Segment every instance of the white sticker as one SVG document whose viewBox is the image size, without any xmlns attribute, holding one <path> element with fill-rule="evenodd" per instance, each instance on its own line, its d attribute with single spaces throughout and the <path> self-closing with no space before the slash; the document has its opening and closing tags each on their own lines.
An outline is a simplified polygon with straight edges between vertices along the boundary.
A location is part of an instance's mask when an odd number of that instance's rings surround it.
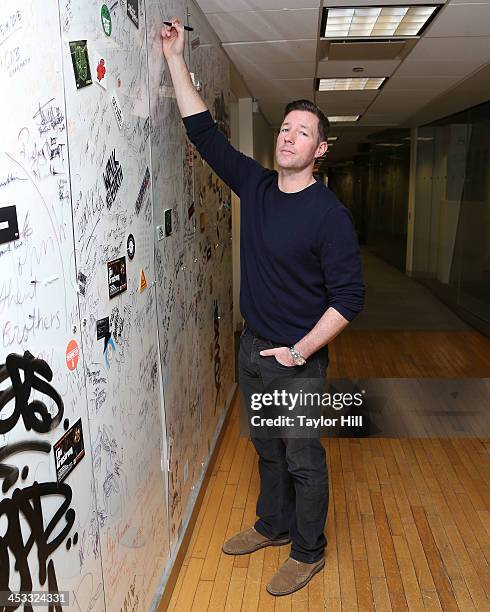
<svg viewBox="0 0 490 612">
<path fill-rule="evenodd" d="M 106 56 L 99 53 L 97 50 L 91 49 L 90 54 L 90 64 L 94 73 L 92 76 L 93 80 L 100 85 L 103 89 L 107 89 L 107 83 L 109 79 L 109 71 Z"/>
<path fill-rule="evenodd" d="M 123 123 L 123 118 L 122 111 L 116 96 L 114 92 L 111 97 L 111 102 L 119 129 L 122 129 Z"/>
<path fill-rule="evenodd" d="M 7 221 L 2 221 L 4 222 L 0 222 L 0 230 L 8 229 L 9 225 L 9 222 Z"/>
</svg>

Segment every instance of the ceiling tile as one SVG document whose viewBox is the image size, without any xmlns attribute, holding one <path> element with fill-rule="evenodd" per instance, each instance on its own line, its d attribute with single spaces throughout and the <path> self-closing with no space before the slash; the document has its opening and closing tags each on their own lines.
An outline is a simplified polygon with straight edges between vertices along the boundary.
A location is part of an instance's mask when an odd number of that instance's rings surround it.
<svg viewBox="0 0 490 612">
<path fill-rule="evenodd" d="M 267 98 L 272 98 L 280 100 L 292 100 L 300 98 L 313 98 L 314 92 L 313 79 L 295 79 L 279 80 L 267 79 L 269 80 L 258 79 L 251 76 L 243 75 L 246 82 L 253 96 L 260 99 Z"/>
<path fill-rule="evenodd" d="M 314 79 L 315 75 L 315 61 L 305 62 L 273 62 L 261 63 L 260 66 L 240 58 L 239 60 L 233 60 L 234 64 L 241 73 L 253 75 L 255 73 L 266 79 L 271 78 L 276 79 L 299 78 L 309 78 Z"/>
<path fill-rule="evenodd" d="M 404 61 L 396 72 L 396 77 L 403 76 L 456 76 L 461 77 L 467 75 L 477 68 L 482 62 L 481 58 L 475 58 L 474 61 L 466 61 L 424 60 Z"/>
<path fill-rule="evenodd" d="M 301 8 L 319 8 L 320 4 L 320 0 L 289 0 L 196 0 L 203 13 L 229 12 L 253 10 L 264 10 L 290 8 L 294 9 Z"/>
<path fill-rule="evenodd" d="M 381 61 L 364 61 L 360 59 L 355 61 L 322 61 L 318 63 L 318 72 L 317 76 L 321 78 L 336 77 L 348 77 L 357 76 L 361 77 L 374 76 L 390 76 L 400 64 L 399 60 Z M 355 67 L 364 67 L 363 73 L 355 73 L 351 70 Z"/>
<path fill-rule="evenodd" d="M 447 4 L 440 12 L 429 26 L 423 38 L 442 37 L 446 37 L 450 36 L 459 37 L 487 36 L 489 32 L 490 16 L 490 4 L 471 3 L 473 4 Z"/>
<path fill-rule="evenodd" d="M 455 76 L 429 76 L 425 77 L 415 76 L 398 76 L 398 72 L 394 77 L 391 78 L 384 84 L 383 89 L 384 92 L 406 90 L 415 92 L 424 91 L 435 91 L 439 92 L 448 89 L 459 81 L 461 77 Z"/>
<path fill-rule="evenodd" d="M 282 62 L 266 63 L 262 63 L 260 67 L 269 78 L 276 79 L 303 78 L 309 78 L 313 81 L 315 74 L 315 61 L 309 62 L 294 62 L 286 63 Z"/>
<path fill-rule="evenodd" d="M 417 91 L 410 95 L 411 92 L 403 91 L 381 91 L 378 96 L 374 101 L 369 110 L 376 114 L 385 113 L 391 113 L 394 111 L 415 111 L 435 97 L 440 93 L 436 91 Z"/>
<path fill-rule="evenodd" d="M 490 59 L 490 36 L 482 36 L 484 37 L 464 38 L 455 37 L 441 38 L 429 38 L 425 37 L 420 40 L 406 59 L 411 60 L 441 60 L 472 61 L 476 58 L 480 58 L 482 64 Z"/>
<path fill-rule="evenodd" d="M 363 114 L 378 94 L 380 92 L 374 91 L 355 91 L 347 92 L 344 91 L 340 92 L 317 92 L 316 102 L 321 109 L 328 115 L 354 115 Z"/>
<path fill-rule="evenodd" d="M 260 41 L 289 40 L 305 38 L 312 38 L 317 35 L 319 14 L 319 9 L 292 9 L 290 10 L 253 11 L 239 11 L 231 13 L 216 13 L 208 14 L 208 20 L 222 42 L 247 41 Z"/>
<path fill-rule="evenodd" d="M 314 61 L 316 56 L 316 39 L 304 39 L 302 40 L 245 43 L 227 43 L 223 44 L 223 48 L 231 59 L 237 63 L 242 59 L 260 66 L 266 57 L 269 62 L 277 63 L 281 62 L 285 63 L 293 61 Z"/>
</svg>

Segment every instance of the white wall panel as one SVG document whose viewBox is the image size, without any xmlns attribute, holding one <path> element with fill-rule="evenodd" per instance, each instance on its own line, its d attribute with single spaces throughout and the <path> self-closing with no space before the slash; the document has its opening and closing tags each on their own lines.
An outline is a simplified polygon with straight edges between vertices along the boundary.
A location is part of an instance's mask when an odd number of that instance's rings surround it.
<svg viewBox="0 0 490 612">
<path fill-rule="evenodd" d="M 160 347 L 161 351 L 169 461 L 169 506 L 171 548 L 178 540 L 193 491 L 209 456 L 214 434 L 232 383 L 233 359 L 232 338 L 231 251 L 229 247 L 229 190 L 202 161 L 187 140 L 176 102 L 169 72 L 161 52 L 160 31 L 156 27 L 149 30 L 149 56 L 153 175 L 155 224 L 164 225 L 164 210 L 172 209 L 172 234 L 156 241 L 157 285 Z M 228 82 L 228 61 L 217 45 L 215 37 L 195 10 L 190 6 L 192 25 L 195 29 L 189 39 L 200 43 L 194 50 L 187 46 L 186 58 L 202 85 L 201 94 L 223 128 L 227 130 Z M 148 5 L 148 19 L 156 23 L 174 15 L 185 21 L 186 13 L 180 5 L 166 2 L 163 6 Z"/>
<path fill-rule="evenodd" d="M 70 120 L 69 147 L 78 270 L 87 278 L 84 295 L 80 297 L 81 317 L 87 321 L 83 331 L 91 432 L 92 436 L 106 604 L 107 609 L 119 610 L 131 599 L 147 610 L 163 570 L 168 548 L 166 506 L 161 460 L 162 430 L 160 410 L 159 370 L 153 242 L 154 238 L 151 182 L 145 186 L 145 173 L 151 168 L 149 134 L 149 105 L 145 17 L 144 4 L 139 2 L 138 28 L 128 16 L 126 3 L 119 3 L 111 10 L 112 32 L 108 37 L 102 29 L 99 1 L 71 1 L 71 21 L 62 34 L 67 113 Z M 69 42 L 87 39 L 93 84 L 77 89 Z M 108 261 L 124 257 L 128 289 L 110 298 L 108 284 Z M 112 201 L 109 195 L 112 188 L 105 180 L 118 181 L 108 175 L 112 155 L 123 177 Z M 109 317 L 110 338 L 106 350 L 104 338 L 98 338 L 97 324 Z M 105 89 L 97 83 L 97 64 L 102 56 L 107 70 Z M 120 128 L 111 101 L 115 95 L 121 110 L 123 123 Z M 135 238 L 135 258 L 130 259 L 127 248 L 128 235 Z M 146 280 L 146 289 L 141 286 L 142 271 Z"/>
<path fill-rule="evenodd" d="M 87 362 L 80 331 L 68 163 L 68 139 L 64 100 L 58 6 L 47 2 L 41 12 L 33 1 L 20 1 L 0 5 L 0 81 L 2 117 L 0 149 L 0 216 L 7 207 L 15 206 L 19 229 L 19 238 L 0 244 L 0 436 L 0 519 L 2 536 L 0 546 L 0 591 L 13 590 L 68 591 L 73 609 L 88 609 L 88 602 L 98 611 L 104 607 L 99 534 L 91 456 L 91 434 L 87 416 L 86 371 Z M 57 481 L 54 445 L 80 418 L 86 454 L 62 483 Z M 70 360 L 66 353 L 70 341 L 77 342 Z"/>
</svg>

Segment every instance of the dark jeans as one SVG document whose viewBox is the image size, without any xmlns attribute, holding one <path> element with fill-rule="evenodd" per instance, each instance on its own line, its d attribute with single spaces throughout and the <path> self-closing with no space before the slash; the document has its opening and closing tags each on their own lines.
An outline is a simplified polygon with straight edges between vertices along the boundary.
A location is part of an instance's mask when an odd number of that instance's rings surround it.
<svg viewBox="0 0 490 612">
<path fill-rule="evenodd" d="M 257 521 L 254 528 L 261 534 L 272 539 L 290 537 L 292 541 L 291 557 L 301 562 L 314 563 L 323 557 L 326 544 L 324 530 L 328 507 L 328 475 L 324 448 L 319 438 L 273 437 L 265 439 L 251 436 L 251 440 L 259 456 L 260 492 L 256 507 Z M 261 350 L 282 346 L 257 337 L 246 327 L 240 338 L 239 367 L 239 382 L 243 401 L 250 419 L 250 398 L 252 393 L 263 393 L 270 381 L 282 377 L 324 378 L 329 358 L 323 350 L 310 357 L 305 365 L 289 367 L 281 365 L 273 356 L 264 357 L 259 354 Z"/>
</svg>

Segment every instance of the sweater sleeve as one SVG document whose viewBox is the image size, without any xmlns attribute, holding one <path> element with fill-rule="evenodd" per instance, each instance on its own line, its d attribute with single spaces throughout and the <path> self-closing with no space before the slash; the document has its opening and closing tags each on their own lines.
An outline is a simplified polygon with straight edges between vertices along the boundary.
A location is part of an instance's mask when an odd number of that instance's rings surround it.
<svg viewBox="0 0 490 612">
<path fill-rule="evenodd" d="M 362 275 L 359 247 L 351 213 L 345 206 L 341 205 L 327 213 L 324 226 L 320 228 L 319 241 L 319 249 L 325 285 L 329 296 L 329 306 L 335 308 L 347 321 L 352 321 L 363 308 L 365 293 L 365 287 Z"/>
<path fill-rule="evenodd" d="M 183 118 L 188 137 L 195 146 L 202 157 L 228 186 L 239 196 L 244 181 L 252 172 L 263 171 L 262 165 L 234 148 L 225 136 L 218 128 L 209 111 L 207 110 L 202 112 Z"/>
</svg>

